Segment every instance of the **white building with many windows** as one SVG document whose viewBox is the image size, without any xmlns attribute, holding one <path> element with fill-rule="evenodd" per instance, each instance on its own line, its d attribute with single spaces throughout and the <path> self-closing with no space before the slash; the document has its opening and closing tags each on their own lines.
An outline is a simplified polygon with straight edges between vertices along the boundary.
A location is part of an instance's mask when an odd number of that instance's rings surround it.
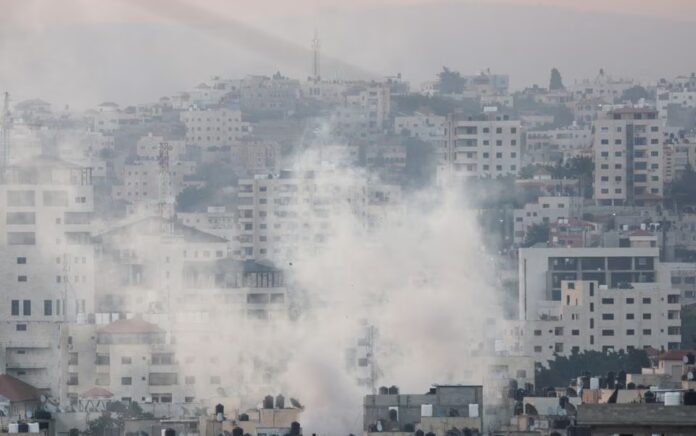
<svg viewBox="0 0 696 436">
<path fill-rule="evenodd" d="M 538 319 L 517 322 L 513 322 L 506 333 L 512 349 L 534 356 L 537 361 L 545 363 L 556 355 L 569 355 L 573 353 L 591 350 L 607 352 L 651 347 L 660 350 L 679 348 L 681 343 L 680 295 L 678 290 L 672 289 L 668 283 L 631 283 L 612 288 L 592 280 L 570 280 L 561 282 L 561 299 L 545 309 L 543 316 Z"/>
<path fill-rule="evenodd" d="M 664 191 L 663 151 L 662 121 L 658 119 L 656 109 L 637 106 L 612 109 L 603 114 L 595 121 L 594 154 L 595 168 L 594 185 L 596 202 L 600 205 L 641 205 L 652 202 L 661 201 Z"/>
<path fill-rule="evenodd" d="M 511 119 L 508 115 L 494 111 L 489 111 L 477 116 L 469 116 L 455 115 L 450 117 L 449 121 L 448 138 L 447 161 L 443 168 L 439 168 L 440 176 L 451 177 L 469 177 L 494 178 L 511 175 L 517 175 L 520 169 L 523 133 L 520 120 Z"/>
</svg>

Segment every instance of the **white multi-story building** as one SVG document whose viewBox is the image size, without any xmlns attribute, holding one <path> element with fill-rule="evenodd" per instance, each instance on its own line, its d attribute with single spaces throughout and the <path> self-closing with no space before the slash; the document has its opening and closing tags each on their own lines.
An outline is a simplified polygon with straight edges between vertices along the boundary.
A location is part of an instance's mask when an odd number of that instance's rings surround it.
<svg viewBox="0 0 696 436">
<path fill-rule="evenodd" d="M 185 188 L 185 177 L 195 173 L 196 165 L 194 161 L 170 161 L 168 175 L 163 179 L 162 170 L 158 161 L 154 160 L 140 160 L 133 163 L 125 165 L 122 174 L 122 184 L 112 186 L 112 197 L 116 200 L 122 200 L 132 203 L 155 203 L 167 197 L 174 197 Z M 169 186 L 162 186 L 166 182 Z"/>
<path fill-rule="evenodd" d="M 62 398 L 61 382 L 65 376 L 61 344 L 67 340 L 66 325 L 72 322 L 85 322 L 94 311 L 94 252 L 92 240 L 93 191 L 90 168 L 79 167 L 50 157 L 40 156 L 30 161 L 8 167 L 0 187 L 0 287 L 0 311 L 3 321 L 0 331 L 0 359 L 4 360 L 3 370 L 57 398 Z"/>
<path fill-rule="evenodd" d="M 528 203 L 521 209 L 516 209 L 513 214 L 514 216 L 514 242 L 518 244 L 524 242 L 528 228 L 533 225 L 544 224 L 549 224 L 561 219 L 577 218 L 582 215 L 581 211 L 583 199 L 580 197 L 558 196 L 552 197 L 540 196 L 535 203 Z"/>
<path fill-rule="evenodd" d="M 369 131 L 379 131 L 383 129 L 388 118 L 391 108 L 390 88 L 385 84 L 374 84 L 376 85 L 356 86 L 346 91 L 345 102 L 346 107 L 357 109 L 366 115 Z"/>
<path fill-rule="evenodd" d="M 595 281 L 600 285 L 605 285 L 613 289 L 618 288 L 627 283 L 658 283 L 659 249 L 654 247 L 626 247 L 556 248 L 531 247 L 519 249 L 519 316 L 521 320 L 533 320 L 540 319 L 547 305 L 561 300 L 561 292 L 562 282 L 576 280 Z"/>
<path fill-rule="evenodd" d="M 680 76 L 669 82 L 665 80 L 661 80 L 658 84 L 656 94 L 657 94 L 656 105 L 658 111 L 661 118 L 666 119 L 668 115 L 668 110 L 669 106 L 676 106 L 682 108 L 696 108 L 696 73 L 689 76 Z"/>
<path fill-rule="evenodd" d="M 183 160 L 184 154 L 186 151 L 186 142 L 182 140 L 167 139 L 161 136 L 154 135 L 151 133 L 140 138 L 136 145 L 136 154 L 140 159 L 149 160 L 156 160 L 160 157 L 162 148 L 165 147 L 170 161 L 178 161 Z"/>
<path fill-rule="evenodd" d="M 444 162 L 447 156 L 447 117 L 424 113 L 417 112 L 412 115 L 396 116 L 394 120 L 394 131 L 398 134 L 404 134 L 432 144 L 435 148 L 439 158 L 439 161 Z"/>
<path fill-rule="evenodd" d="M 202 147 L 230 145 L 237 143 L 245 136 L 251 132 L 251 128 L 249 123 L 243 121 L 240 109 L 222 108 L 214 108 L 204 109 L 190 108 L 189 110 L 181 112 L 180 118 L 186 127 L 186 143 Z"/>
<path fill-rule="evenodd" d="M 507 340 L 513 343 L 512 348 L 535 357 L 537 361 L 546 362 L 556 355 L 565 355 L 590 350 L 607 352 L 651 347 L 660 350 L 679 348 L 681 343 L 680 295 L 678 290 L 672 289 L 668 283 L 629 283 L 613 289 L 592 280 L 564 280 L 561 284 L 561 299 L 546 308 L 543 316 L 538 319 L 512 323 L 507 333 Z"/>
<path fill-rule="evenodd" d="M 258 176 L 253 179 L 239 180 L 238 210 L 240 257 L 249 259 L 291 255 L 300 244 L 307 249 L 322 244 L 331 232 L 332 214 L 343 209 L 347 212 L 356 214 L 364 223 L 367 216 L 368 202 L 368 189 L 365 183 L 356 184 L 349 180 L 344 180 L 339 172 L 315 171 L 296 171 L 284 170 L 277 176 Z"/>
<path fill-rule="evenodd" d="M 577 82 L 568 87 L 576 99 L 598 99 L 607 104 L 612 104 L 619 100 L 626 90 L 636 85 L 632 79 L 620 78 L 615 78 L 606 73 L 602 68 L 594 79 Z"/>
<path fill-rule="evenodd" d="M 591 150 L 593 139 L 592 131 L 590 127 L 583 127 L 576 125 L 549 130 L 530 130 L 526 131 L 525 151 L 523 155 L 523 164 L 530 164 L 541 163 L 554 165 L 558 162 Z M 547 157 L 551 157 L 552 161 Z"/>
<path fill-rule="evenodd" d="M 493 178 L 518 174 L 521 164 L 521 155 L 523 134 L 520 121 L 512 119 L 507 115 L 492 111 L 475 117 L 454 115 L 449 119 L 447 160 L 445 172 L 452 176 L 471 176 L 484 178 L 488 177 Z"/>
<path fill-rule="evenodd" d="M 614 108 L 605 113 L 595 122 L 594 153 L 595 168 L 594 185 L 596 202 L 600 205 L 642 205 L 646 203 L 660 201 L 664 190 L 662 121 L 658 119 L 656 110 L 646 107 L 635 106 Z"/>
</svg>

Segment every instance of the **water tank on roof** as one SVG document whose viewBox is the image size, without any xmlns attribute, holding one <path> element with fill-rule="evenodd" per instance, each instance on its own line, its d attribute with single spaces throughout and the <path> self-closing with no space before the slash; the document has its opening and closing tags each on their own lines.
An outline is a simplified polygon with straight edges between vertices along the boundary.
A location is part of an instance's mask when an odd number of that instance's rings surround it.
<svg viewBox="0 0 696 436">
<path fill-rule="evenodd" d="M 683 400 L 683 404 L 689 406 L 695 406 L 696 404 L 696 391 L 692 390 L 688 390 L 690 391 L 684 392 Z"/>
<path fill-rule="evenodd" d="M 243 436 L 244 432 L 242 428 L 240 427 L 235 427 L 232 431 L 232 435 L 235 436 Z M 240 420 L 241 422 L 241 419 Z"/>
<path fill-rule="evenodd" d="M 393 385 L 394 386 L 389 387 L 388 389 L 388 393 L 391 395 L 398 395 L 399 393 L 399 389 L 398 387 Z"/>
<path fill-rule="evenodd" d="M 431 404 L 422 404 L 421 407 L 421 417 L 432 417 L 433 415 L 433 405 Z"/>
<path fill-rule="evenodd" d="M 8 426 L 8 433 L 18 433 L 18 424 L 16 423 L 9 423 Z"/>
<path fill-rule="evenodd" d="M 590 378 L 589 388 L 592 389 L 599 389 L 600 383 L 600 381 L 598 377 L 594 377 Z"/>
<path fill-rule="evenodd" d="M 38 433 L 39 431 L 39 424 L 38 422 L 28 423 L 28 431 L 31 433 Z"/>
<path fill-rule="evenodd" d="M 275 401 L 275 407 L 278 409 L 283 409 L 285 405 L 285 397 L 281 394 L 280 394 L 276 396 Z"/>
<path fill-rule="evenodd" d="M 681 393 L 679 392 L 666 392 L 664 395 L 664 402 L 665 406 L 677 406 L 681 404 Z"/>
<path fill-rule="evenodd" d="M 386 395 L 390 392 L 389 391 L 388 387 L 384 386 L 381 386 L 379 389 L 379 394 L 382 395 Z"/>
<path fill-rule="evenodd" d="M 264 409 L 273 409 L 274 401 L 273 397 L 270 395 L 268 395 L 264 397 L 262 404 L 262 405 Z"/>
</svg>

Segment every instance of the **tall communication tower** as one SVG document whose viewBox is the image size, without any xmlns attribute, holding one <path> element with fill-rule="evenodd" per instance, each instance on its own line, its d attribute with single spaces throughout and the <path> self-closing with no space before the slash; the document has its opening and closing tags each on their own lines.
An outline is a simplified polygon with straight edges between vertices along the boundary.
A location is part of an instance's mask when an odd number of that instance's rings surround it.
<svg viewBox="0 0 696 436">
<path fill-rule="evenodd" d="M 9 164 L 10 140 L 10 131 L 13 123 L 11 114 L 9 108 L 9 92 L 4 92 L 2 115 L 0 115 L 0 128 L 2 131 L 2 135 L 0 138 L 2 150 L 2 154 L 0 156 L 0 180 L 4 179 L 6 169 Z"/>
<path fill-rule="evenodd" d="M 161 142 L 159 146 L 158 158 L 159 172 L 159 213 L 161 217 L 168 221 L 173 217 L 173 200 L 171 194 L 171 178 L 169 153 L 172 147 L 170 146 L 168 142 Z"/>
<path fill-rule="evenodd" d="M 312 78 L 316 81 L 320 80 L 320 42 L 318 37 L 318 33 L 315 29 L 313 40 L 312 38 Z"/>
</svg>

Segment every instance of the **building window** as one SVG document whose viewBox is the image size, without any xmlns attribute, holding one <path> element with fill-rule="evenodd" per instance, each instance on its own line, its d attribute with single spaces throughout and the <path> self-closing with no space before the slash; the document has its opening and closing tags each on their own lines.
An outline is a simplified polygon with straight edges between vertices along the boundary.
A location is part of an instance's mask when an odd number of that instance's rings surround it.
<svg viewBox="0 0 696 436">
<path fill-rule="evenodd" d="M 132 378 L 130 377 L 122 377 L 121 380 L 121 385 L 132 385 Z"/>
<path fill-rule="evenodd" d="M 614 330 L 612 329 L 606 329 L 602 330 L 602 336 L 614 336 Z"/>
<path fill-rule="evenodd" d="M 643 298 L 642 301 L 643 304 L 651 304 L 651 298 Z"/>
<path fill-rule="evenodd" d="M 20 301 L 18 300 L 12 300 L 11 303 L 11 315 L 14 316 L 19 316 L 20 308 Z"/>
<path fill-rule="evenodd" d="M 31 301 L 29 300 L 23 300 L 23 315 L 26 316 L 31 316 Z"/>
<path fill-rule="evenodd" d="M 132 358 L 128 356 L 122 356 L 121 359 L 121 364 L 124 365 L 130 365 L 132 362 Z"/>
<path fill-rule="evenodd" d="M 542 351 L 542 347 L 540 346 L 534 346 L 534 352 L 539 353 L 543 352 Z"/>
<path fill-rule="evenodd" d="M 632 313 L 627 313 L 626 315 L 626 319 L 629 320 L 633 320 L 634 318 L 634 314 Z"/>
<path fill-rule="evenodd" d="M 536 330 L 534 330 L 534 336 L 540 336 L 542 335 L 542 331 L 538 329 Z"/>
<path fill-rule="evenodd" d="M 634 298 L 627 298 L 626 300 L 626 304 L 634 304 Z"/>
<path fill-rule="evenodd" d="M 572 336 L 579 336 L 579 330 L 575 329 L 571 331 Z"/>
<path fill-rule="evenodd" d="M 649 336 L 650 334 L 651 336 L 651 329 L 643 329 L 643 335 Z"/>
<path fill-rule="evenodd" d="M 612 313 L 605 313 L 603 314 L 602 315 L 602 319 L 605 320 L 614 320 L 614 314 Z"/>
<path fill-rule="evenodd" d="M 643 313 L 643 320 L 650 320 L 651 318 L 651 313 Z"/>
<path fill-rule="evenodd" d="M 195 377 L 193 376 L 186 376 L 185 379 L 185 384 L 187 385 L 191 385 L 195 384 Z"/>
<path fill-rule="evenodd" d="M 27 262 L 27 258 L 25 257 L 17 257 L 16 259 L 16 263 L 19 264 L 26 264 Z"/>
<path fill-rule="evenodd" d="M 74 372 L 70 372 L 68 375 L 67 385 L 77 385 L 79 384 L 78 373 Z"/>
<path fill-rule="evenodd" d="M 27 325 L 25 324 L 17 324 L 16 327 L 16 331 L 27 331 Z"/>
<path fill-rule="evenodd" d="M 53 301 L 51 300 L 44 300 L 44 316 L 52 316 L 53 312 L 53 306 L 52 308 Z"/>
<path fill-rule="evenodd" d="M 603 303 L 601 304 L 609 305 L 614 304 L 614 299 L 612 298 L 602 298 L 601 302 Z"/>
</svg>

